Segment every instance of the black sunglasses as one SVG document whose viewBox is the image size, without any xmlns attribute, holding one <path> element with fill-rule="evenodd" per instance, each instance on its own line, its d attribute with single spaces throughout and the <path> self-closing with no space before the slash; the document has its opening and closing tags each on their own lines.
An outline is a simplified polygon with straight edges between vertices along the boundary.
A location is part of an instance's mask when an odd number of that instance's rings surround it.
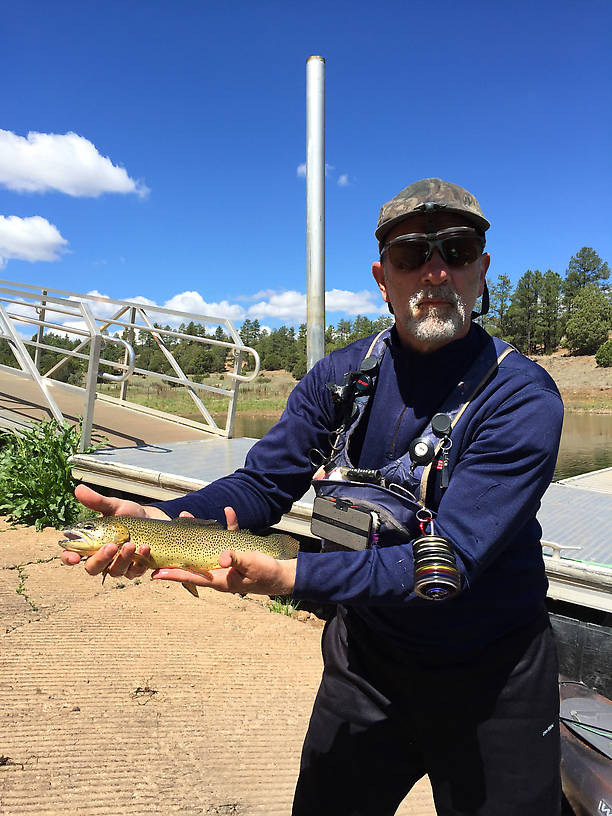
<svg viewBox="0 0 612 816">
<path fill-rule="evenodd" d="M 437 249 L 445 263 L 452 267 L 459 267 L 466 266 L 472 263 L 482 254 L 485 244 L 485 237 L 472 227 L 462 226 L 448 228 L 434 233 L 423 234 L 419 233 L 402 235 L 391 240 L 384 246 L 381 252 L 381 259 L 386 251 L 391 262 L 396 268 L 407 271 L 412 271 L 419 268 L 429 261 L 432 256 L 434 249 Z"/>
</svg>

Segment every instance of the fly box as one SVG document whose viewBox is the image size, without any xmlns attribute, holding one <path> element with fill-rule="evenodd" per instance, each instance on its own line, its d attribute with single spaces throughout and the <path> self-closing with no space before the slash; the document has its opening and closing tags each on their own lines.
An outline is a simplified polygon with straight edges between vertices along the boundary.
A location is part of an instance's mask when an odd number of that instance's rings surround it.
<svg viewBox="0 0 612 816">
<path fill-rule="evenodd" d="M 313 534 L 334 543 L 353 550 L 364 550 L 369 546 L 372 527 L 372 515 L 370 511 L 359 507 L 348 500 L 337 498 L 317 497 L 314 502 L 312 515 L 311 530 Z"/>
</svg>

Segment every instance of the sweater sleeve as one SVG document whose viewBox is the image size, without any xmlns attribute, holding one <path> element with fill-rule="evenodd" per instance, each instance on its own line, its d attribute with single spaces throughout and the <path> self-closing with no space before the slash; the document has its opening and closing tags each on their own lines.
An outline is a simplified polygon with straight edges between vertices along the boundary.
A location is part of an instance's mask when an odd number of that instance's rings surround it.
<svg viewBox="0 0 612 816">
<path fill-rule="evenodd" d="M 325 384 L 333 375 L 333 362 L 324 357 L 296 386 L 288 399 L 286 408 L 277 424 L 260 440 L 253 445 L 246 458 L 244 466 L 233 473 L 183 497 L 153 504 L 174 518 L 184 509 L 199 518 L 213 518 L 225 525 L 224 507 L 229 506 L 235 509 L 240 527 L 255 530 L 262 529 L 276 523 L 296 499 L 300 498 L 308 489 L 312 475 L 312 468 L 308 456 L 311 448 L 327 449 L 328 435 L 333 426 L 333 406 Z"/>
<path fill-rule="evenodd" d="M 558 392 L 534 384 L 519 389 L 500 404 L 486 418 L 482 416 L 472 423 L 476 429 L 458 457 L 448 488 L 441 499 L 435 524 L 435 533 L 447 538 L 454 546 L 464 594 L 492 564 L 503 572 L 506 561 L 516 568 L 537 570 L 535 558 L 541 558 L 535 520 L 540 501 L 553 475 L 561 430 L 563 409 Z M 294 594 L 296 598 L 360 605 L 398 605 L 419 600 L 413 590 L 413 568 L 412 541 L 398 546 L 376 548 L 359 552 L 334 552 L 321 555 L 300 552 Z M 526 545 L 531 548 L 527 557 L 522 547 Z"/>
</svg>

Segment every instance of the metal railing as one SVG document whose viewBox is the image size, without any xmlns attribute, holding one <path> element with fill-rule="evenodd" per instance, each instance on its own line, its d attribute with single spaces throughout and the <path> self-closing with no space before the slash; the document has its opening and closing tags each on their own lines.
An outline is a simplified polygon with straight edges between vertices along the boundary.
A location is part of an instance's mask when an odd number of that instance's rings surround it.
<svg viewBox="0 0 612 816">
<path fill-rule="evenodd" d="M 42 400 L 58 423 L 63 424 L 64 418 L 52 394 L 50 385 L 53 378 L 71 359 L 87 361 L 87 371 L 84 389 L 81 448 L 85 449 L 91 441 L 95 399 L 112 402 L 225 437 L 232 437 L 239 383 L 252 381 L 259 373 L 259 357 L 255 349 L 244 345 L 237 330 L 228 318 L 218 316 L 194 314 L 140 303 L 0 280 L 0 338 L 8 342 L 20 371 L 37 385 Z M 134 375 L 142 375 L 185 388 L 203 420 L 196 422 L 174 414 L 145 407 L 127 399 L 128 389 Z M 233 358 L 230 362 L 231 369 L 224 372 L 231 382 L 230 388 L 199 382 L 185 372 L 173 354 L 170 343 L 184 341 L 204 346 L 222 348 Z M 137 367 L 134 343 L 149 336 L 174 374 Z M 169 328 L 169 324 L 183 324 L 187 322 L 220 326 L 229 340 L 201 336 Z M 205 393 L 220 395 L 228 400 L 224 425 L 218 425 L 202 400 Z M 80 340 L 75 348 L 67 349 L 45 343 L 45 330 L 66 336 L 74 336 Z M 51 351 L 59 356 L 59 361 L 42 375 L 40 368 L 42 351 Z M 113 382 L 121 384 L 119 398 L 104 394 L 96 389 L 99 382 Z M 123 361 L 109 360 L 102 356 L 107 344 L 123 346 Z M 35 338 L 29 340 L 16 329 L 18 325 L 36 327 Z M 253 372 L 241 373 L 249 354 L 253 359 Z M 119 375 L 102 371 L 101 366 L 120 370 Z M 112 330 L 123 333 L 123 337 L 111 336 Z M 159 326 L 159 320 L 165 320 L 167 328 Z M 33 357 L 27 349 L 34 348 Z"/>
<path fill-rule="evenodd" d="M 541 544 L 544 549 L 549 548 L 553 551 L 550 555 L 545 554 L 544 562 L 549 584 L 548 596 L 552 598 L 612 613 L 612 567 L 581 561 L 571 555 L 561 557 L 561 551 L 581 551 L 581 546 L 561 545 L 553 541 L 542 539 Z"/>
</svg>

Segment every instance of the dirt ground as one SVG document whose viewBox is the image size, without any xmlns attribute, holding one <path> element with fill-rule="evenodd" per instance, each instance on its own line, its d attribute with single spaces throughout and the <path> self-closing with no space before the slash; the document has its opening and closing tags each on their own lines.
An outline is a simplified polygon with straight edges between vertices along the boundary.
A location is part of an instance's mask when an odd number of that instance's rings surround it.
<svg viewBox="0 0 612 816">
<path fill-rule="evenodd" d="M 197 601 L 177 584 L 109 579 L 102 585 L 78 567 L 64 567 L 59 560 L 58 533 L 52 529 L 12 528 L 0 519 L 0 815 L 150 816 L 154 814 L 196 814 L 289 816 L 303 737 L 320 677 L 320 620 L 302 611 L 300 620 L 269 612 L 264 600 L 204 592 Z M 434 816 L 429 782 L 423 779 L 400 807 L 399 816 Z"/>
<path fill-rule="evenodd" d="M 567 410 L 590 410 L 601 412 L 612 413 L 612 367 L 606 368 L 597 367 L 594 356 L 585 356 L 573 357 L 565 350 L 560 350 L 551 355 L 531 357 L 537 363 L 547 370 L 556 383 L 564 400 Z"/>
</svg>

